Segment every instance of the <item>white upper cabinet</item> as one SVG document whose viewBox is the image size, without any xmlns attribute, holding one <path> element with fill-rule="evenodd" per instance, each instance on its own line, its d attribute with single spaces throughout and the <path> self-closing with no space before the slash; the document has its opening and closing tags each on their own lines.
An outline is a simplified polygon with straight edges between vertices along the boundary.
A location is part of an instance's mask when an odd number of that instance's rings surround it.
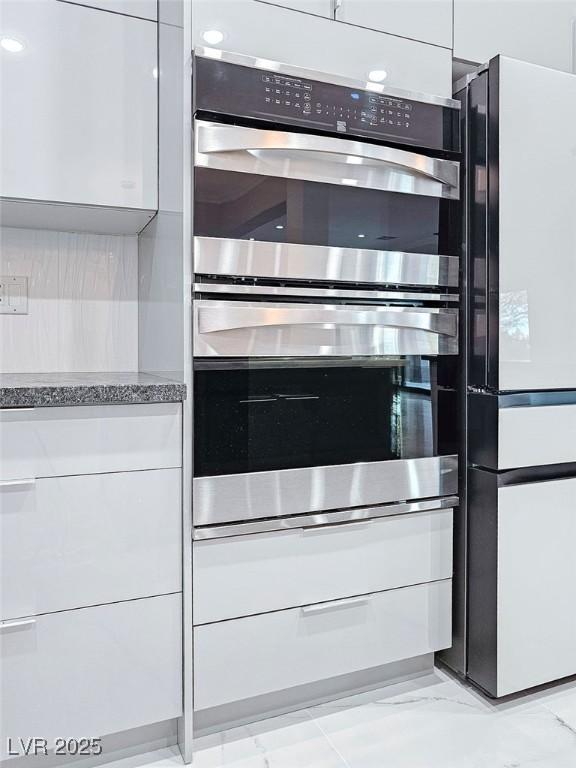
<svg viewBox="0 0 576 768">
<path fill-rule="evenodd" d="M 77 4 L 79 4 L 123 14 L 139 17 L 156 21 L 158 17 L 158 0 L 70 0 Z M 59 0 L 62 2 L 68 2 L 69 0 Z"/>
<path fill-rule="evenodd" d="M 258 2 L 266 2 L 270 4 L 276 5 L 291 9 L 313 14 L 329 17 L 333 17 L 333 12 L 334 4 L 333 0 L 255 0 Z"/>
<path fill-rule="evenodd" d="M 2 36 L 15 41 L 12 51 L 0 48 L 1 100 L 2 130 L 0 140 L 0 195 L 6 198 L 44 203 L 28 207 L 33 212 L 40 208 L 58 210 L 80 204 L 83 217 L 93 208 L 102 217 L 102 207 L 147 211 L 149 219 L 157 207 L 157 59 L 156 24 L 146 20 L 63 2 L 3 0 L 0 25 Z M 4 225 L 37 226 L 34 220 L 27 221 L 21 209 L 11 203 L 3 207 Z M 90 228 L 90 222 L 83 221 L 80 229 Z M 75 229 L 72 210 L 69 228 Z M 148 219 L 140 216 L 139 229 Z"/>
<path fill-rule="evenodd" d="M 548 67 L 570 72 L 576 72 L 576 0 L 490 0 L 454 0 L 454 57 L 477 63 L 484 63 L 494 56 L 500 54 Z"/>
<path fill-rule="evenodd" d="M 293 65 L 320 72 L 340 75 L 365 82 L 371 70 L 387 70 L 386 84 L 391 87 L 435 94 L 448 97 L 452 96 L 452 53 L 449 49 L 391 35 L 354 25 L 338 23 L 331 19 L 312 14 L 304 14 L 273 4 L 251 0 L 192 0 L 193 46 L 209 46 Z M 212 43 L 210 32 L 219 32 L 219 43 Z"/>
<path fill-rule="evenodd" d="M 417 40 L 448 48 L 452 48 L 453 0 L 340 0 L 336 4 L 336 19 L 345 22 L 400 36 Z"/>
</svg>

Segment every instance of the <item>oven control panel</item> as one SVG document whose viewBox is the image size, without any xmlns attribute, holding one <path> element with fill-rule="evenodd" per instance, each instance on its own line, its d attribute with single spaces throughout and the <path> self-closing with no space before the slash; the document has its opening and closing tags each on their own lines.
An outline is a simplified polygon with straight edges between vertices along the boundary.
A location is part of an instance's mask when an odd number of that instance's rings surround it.
<svg viewBox="0 0 576 768">
<path fill-rule="evenodd" d="M 319 122 L 330 121 L 334 124 L 336 131 L 346 133 L 349 126 L 359 123 L 375 127 L 382 125 L 410 129 L 413 105 L 408 101 L 378 94 L 369 95 L 367 101 L 362 92 L 350 91 L 348 103 L 327 100 L 317 101 L 322 97 L 321 93 L 316 94 L 312 83 L 302 83 L 295 79 L 278 75 L 263 74 L 262 78 L 263 86 L 263 105 L 269 105 L 268 109 L 275 114 L 279 108 L 289 108 L 292 113 L 312 118 L 319 118 Z"/>
<path fill-rule="evenodd" d="M 385 141 L 445 151 L 459 151 L 458 111 L 452 107 L 390 95 L 373 90 L 357 90 L 344 86 L 290 76 L 213 59 L 197 57 L 195 71 L 195 94 L 197 110 L 247 118 L 252 118 L 292 126 L 300 126 L 331 133 L 379 139 Z"/>
</svg>

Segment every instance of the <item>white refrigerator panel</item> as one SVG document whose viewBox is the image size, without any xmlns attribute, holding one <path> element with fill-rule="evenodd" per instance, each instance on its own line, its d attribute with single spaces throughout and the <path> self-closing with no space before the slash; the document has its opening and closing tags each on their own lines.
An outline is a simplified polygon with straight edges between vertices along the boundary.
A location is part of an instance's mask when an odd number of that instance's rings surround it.
<svg viewBox="0 0 576 768">
<path fill-rule="evenodd" d="M 500 305 L 499 336 L 499 390 L 531 390 L 576 388 L 576 348 L 572 342 L 575 315 L 576 271 L 576 76 L 501 57 L 499 89 L 499 283 Z"/>
</svg>

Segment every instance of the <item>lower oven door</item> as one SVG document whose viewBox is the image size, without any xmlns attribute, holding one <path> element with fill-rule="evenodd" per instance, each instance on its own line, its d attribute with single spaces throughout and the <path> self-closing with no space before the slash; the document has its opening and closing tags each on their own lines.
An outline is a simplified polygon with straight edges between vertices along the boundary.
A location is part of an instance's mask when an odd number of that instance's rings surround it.
<svg viewBox="0 0 576 768">
<path fill-rule="evenodd" d="M 377 358 L 305 359 L 197 359 L 194 377 L 194 521 L 197 526 L 366 506 L 455 494 L 457 489 L 456 357 L 386 356 Z"/>
<path fill-rule="evenodd" d="M 198 299 L 195 303 L 194 355 L 200 357 L 299 357 L 456 354 L 458 350 L 458 309 L 435 307 L 418 307 L 316 303 Z"/>
</svg>

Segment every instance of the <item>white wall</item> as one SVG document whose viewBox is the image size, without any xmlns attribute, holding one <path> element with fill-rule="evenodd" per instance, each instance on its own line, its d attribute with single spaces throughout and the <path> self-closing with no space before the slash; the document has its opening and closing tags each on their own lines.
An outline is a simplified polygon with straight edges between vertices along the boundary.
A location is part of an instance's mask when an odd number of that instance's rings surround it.
<svg viewBox="0 0 576 768">
<path fill-rule="evenodd" d="M 114 236 L 9 228 L 1 228 L 0 233 L 0 276 L 27 276 L 29 281 L 28 315 L 0 315 L 0 372 L 138 371 L 138 249 L 137 236 Z"/>
</svg>

